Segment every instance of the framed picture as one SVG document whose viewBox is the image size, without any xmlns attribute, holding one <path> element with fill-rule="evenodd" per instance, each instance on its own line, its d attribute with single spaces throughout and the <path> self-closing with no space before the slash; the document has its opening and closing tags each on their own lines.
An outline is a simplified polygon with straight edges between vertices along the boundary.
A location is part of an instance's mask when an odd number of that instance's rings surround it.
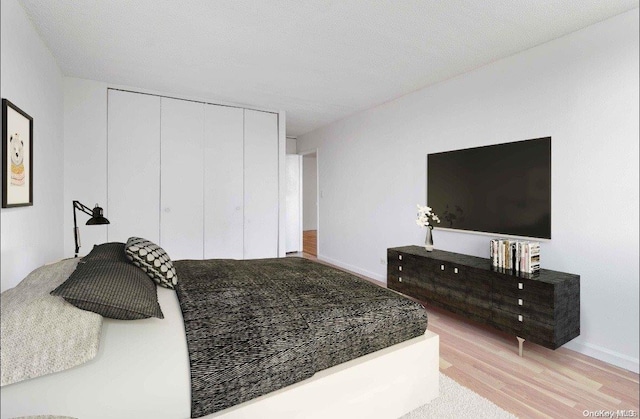
<svg viewBox="0 0 640 419">
<path fill-rule="evenodd" d="M 3 173 L 2 196 L 2 208 L 7 208 L 33 205 L 33 118 L 6 99 L 2 99 L 2 169 Z"/>
</svg>

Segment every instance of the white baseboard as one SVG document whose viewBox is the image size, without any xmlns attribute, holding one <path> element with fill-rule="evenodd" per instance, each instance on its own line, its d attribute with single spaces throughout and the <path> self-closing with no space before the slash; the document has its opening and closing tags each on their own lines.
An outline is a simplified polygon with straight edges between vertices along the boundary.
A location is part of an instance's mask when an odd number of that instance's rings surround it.
<svg viewBox="0 0 640 419">
<path fill-rule="evenodd" d="M 639 373 L 639 359 L 630 357 L 603 347 L 589 343 L 581 343 L 569 342 L 564 346 L 567 348 L 588 356 L 592 357 L 615 366 L 631 371 L 635 373 Z"/>
<path fill-rule="evenodd" d="M 368 277 L 384 284 L 386 284 L 386 276 L 382 275 L 366 270 L 360 268 L 356 266 L 348 264 L 347 263 L 330 258 L 323 255 L 318 255 L 318 259 L 328 263 L 342 268 Z"/>
</svg>

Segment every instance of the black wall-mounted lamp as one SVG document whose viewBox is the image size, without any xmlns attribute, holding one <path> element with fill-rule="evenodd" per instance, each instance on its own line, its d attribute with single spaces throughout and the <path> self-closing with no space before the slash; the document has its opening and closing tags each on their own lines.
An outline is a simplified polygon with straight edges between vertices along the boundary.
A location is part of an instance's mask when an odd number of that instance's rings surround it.
<svg viewBox="0 0 640 419">
<path fill-rule="evenodd" d="M 75 256 L 73 257 L 78 257 L 78 253 L 81 245 L 80 242 L 80 238 L 79 229 L 77 225 L 76 213 L 76 209 L 81 211 L 91 216 L 91 217 L 86 223 L 86 225 L 97 225 L 110 224 L 109 220 L 103 216 L 103 209 L 96 204 L 93 210 L 78 201 L 73 201 L 73 212 L 74 228 L 75 250 Z"/>
</svg>

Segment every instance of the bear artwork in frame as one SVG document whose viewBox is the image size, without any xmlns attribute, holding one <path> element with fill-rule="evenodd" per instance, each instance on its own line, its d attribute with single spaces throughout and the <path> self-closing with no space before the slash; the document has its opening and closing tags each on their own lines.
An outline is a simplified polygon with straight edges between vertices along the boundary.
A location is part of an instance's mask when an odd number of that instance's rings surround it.
<svg viewBox="0 0 640 419">
<path fill-rule="evenodd" d="M 2 168 L 3 172 L 2 197 L 2 208 L 7 208 L 33 205 L 33 118 L 6 99 L 2 99 Z"/>
</svg>

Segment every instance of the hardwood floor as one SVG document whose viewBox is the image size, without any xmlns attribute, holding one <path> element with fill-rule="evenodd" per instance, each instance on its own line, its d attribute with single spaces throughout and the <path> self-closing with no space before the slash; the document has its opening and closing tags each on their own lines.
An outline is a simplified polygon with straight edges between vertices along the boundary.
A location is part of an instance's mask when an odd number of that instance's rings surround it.
<svg viewBox="0 0 640 419">
<path fill-rule="evenodd" d="M 429 317 L 429 329 L 440 335 L 440 370 L 448 376 L 505 409 L 522 418 L 554 418 L 585 417 L 583 411 L 604 411 L 633 410 L 638 416 L 639 396 L 639 375 L 565 348 L 560 348 L 554 351 L 534 344 L 525 343 L 523 357 L 518 357 L 516 338 L 472 323 L 444 311 L 427 306 Z"/>
<path fill-rule="evenodd" d="M 523 357 L 519 357 L 517 341 L 514 337 L 471 322 L 440 309 L 425 304 L 429 317 L 428 328 L 440 336 L 440 369 L 443 373 L 520 418 L 575 418 L 590 417 L 605 417 L 595 415 L 600 411 L 614 412 L 611 417 L 624 417 L 620 413 L 625 413 L 627 417 L 639 417 L 639 375 L 562 347 L 554 351 L 525 341 Z M 295 255 L 317 260 L 315 256 L 303 253 Z M 378 281 L 358 275 L 381 286 L 386 286 Z"/>
<path fill-rule="evenodd" d="M 313 256 L 317 256 L 317 230 L 304 230 L 303 233 L 303 253 L 305 253 Z"/>
</svg>

